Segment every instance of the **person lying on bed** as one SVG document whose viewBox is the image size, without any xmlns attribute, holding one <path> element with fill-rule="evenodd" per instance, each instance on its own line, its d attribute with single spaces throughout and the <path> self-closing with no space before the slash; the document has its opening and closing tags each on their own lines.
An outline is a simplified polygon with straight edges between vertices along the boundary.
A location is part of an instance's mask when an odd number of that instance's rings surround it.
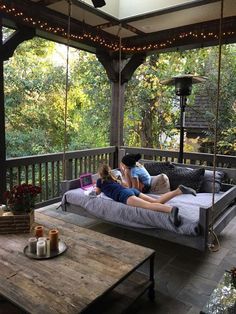
<svg viewBox="0 0 236 314">
<path fill-rule="evenodd" d="M 196 196 L 196 191 L 190 188 L 181 185 L 175 190 L 166 193 L 161 196 L 157 199 L 151 197 L 142 193 L 138 190 L 134 188 L 128 188 L 123 186 L 121 182 L 116 179 L 112 173 L 111 169 L 108 165 L 104 164 L 99 167 L 98 172 L 99 177 L 96 184 L 96 194 L 100 194 L 102 192 L 108 197 L 115 201 L 123 203 L 131 206 L 140 207 L 146 209 L 168 213 L 170 221 L 176 226 L 179 226 L 181 223 L 181 219 L 178 213 L 179 211 L 178 207 L 174 207 L 164 204 L 169 200 L 178 195 L 185 194 L 191 194 Z"/>
<path fill-rule="evenodd" d="M 141 154 L 126 154 L 122 159 L 120 165 L 120 169 L 122 174 L 124 178 L 124 181 L 127 187 L 131 188 L 135 188 L 142 192 L 143 193 L 147 193 L 150 191 L 151 187 L 151 176 L 143 165 L 137 162 L 141 159 Z"/>
</svg>

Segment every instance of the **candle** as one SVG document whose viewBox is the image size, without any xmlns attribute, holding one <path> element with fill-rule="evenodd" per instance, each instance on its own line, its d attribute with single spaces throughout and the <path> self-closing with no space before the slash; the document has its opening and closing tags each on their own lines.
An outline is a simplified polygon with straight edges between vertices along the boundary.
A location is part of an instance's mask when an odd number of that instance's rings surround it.
<svg viewBox="0 0 236 314">
<path fill-rule="evenodd" d="M 45 237 L 40 237 L 39 236 L 38 241 L 44 241 L 45 243 L 45 247 L 46 253 L 45 253 L 46 255 L 48 251 L 47 250 L 47 238 Z M 49 252 L 50 254 L 50 251 Z"/>
<path fill-rule="evenodd" d="M 37 241 L 37 256 L 42 257 L 40 256 L 45 256 L 46 254 L 46 246 L 45 241 Z"/>
<path fill-rule="evenodd" d="M 45 241 L 46 243 L 47 239 L 46 237 L 40 237 L 39 236 L 38 241 Z"/>
<path fill-rule="evenodd" d="M 50 240 L 51 239 L 47 238 L 46 245 L 47 254 L 50 255 L 50 249 L 51 251 L 50 246 Z"/>
<path fill-rule="evenodd" d="M 37 245 L 37 238 L 35 237 L 31 237 L 33 238 L 29 238 L 28 242 L 29 248 L 29 252 L 34 254 L 36 253 Z"/>
<path fill-rule="evenodd" d="M 35 237 L 40 238 L 38 237 L 43 237 L 43 234 L 44 230 L 43 226 L 36 226 L 34 230 L 35 230 Z"/>
<path fill-rule="evenodd" d="M 57 229 L 53 229 L 49 231 L 50 246 L 50 250 L 53 251 L 59 250 L 58 249 L 58 235 L 59 233 Z"/>
</svg>

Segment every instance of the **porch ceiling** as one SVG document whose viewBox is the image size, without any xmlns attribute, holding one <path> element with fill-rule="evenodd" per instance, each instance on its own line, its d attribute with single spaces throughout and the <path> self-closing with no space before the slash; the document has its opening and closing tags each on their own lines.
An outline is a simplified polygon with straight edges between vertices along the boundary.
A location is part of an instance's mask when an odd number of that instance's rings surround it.
<svg viewBox="0 0 236 314">
<path fill-rule="evenodd" d="M 77 0 L 70 0 L 72 4 L 71 9 L 72 15 L 70 45 L 94 53 L 104 51 L 117 52 L 121 41 L 122 53 L 129 54 L 156 51 L 165 51 L 208 46 L 218 44 L 220 9 L 220 0 L 171 0 L 167 1 L 145 0 L 106 0 L 106 5 L 100 9 L 94 8 L 90 0 L 81 1 Z M 66 44 L 68 19 L 68 0 L 0 0 L 0 12 L 3 17 L 3 25 L 16 28 L 22 25 L 35 29 L 38 36 Z M 229 43 L 236 42 L 236 0 L 224 0 L 223 43 Z"/>
</svg>

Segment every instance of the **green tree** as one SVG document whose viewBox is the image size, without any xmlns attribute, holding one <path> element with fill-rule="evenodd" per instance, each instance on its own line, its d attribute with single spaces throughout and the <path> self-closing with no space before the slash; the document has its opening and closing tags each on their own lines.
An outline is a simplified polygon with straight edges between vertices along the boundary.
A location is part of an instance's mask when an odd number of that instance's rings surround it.
<svg viewBox="0 0 236 314">
<path fill-rule="evenodd" d="M 5 63 L 5 90 L 7 155 L 10 157 L 62 151 L 64 146 L 64 122 L 66 79 L 66 60 L 65 49 L 62 53 L 61 45 L 36 38 L 20 45 L 11 59 Z M 208 143 L 212 143 L 214 135 L 212 130 L 214 125 L 217 81 L 217 47 L 213 48 L 150 55 L 144 64 L 138 68 L 127 85 L 125 97 L 124 136 L 125 145 L 131 146 L 154 147 L 162 149 L 178 149 L 178 132 L 177 128 L 180 112 L 178 99 L 175 95 L 174 87 L 168 87 L 161 84 L 163 80 L 182 73 L 205 75 L 209 78 L 206 84 L 194 87 L 192 94 L 188 99 L 188 106 L 192 105 L 196 93 L 207 93 L 212 104 L 212 109 L 205 113 L 209 120 L 209 131 L 206 135 Z M 109 145 L 111 97 L 111 86 L 104 69 L 94 55 L 81 51 L 70 49 L 70 58 L 68 84 L 68 104 L 66 138 L 66 150 L 74 150 L 84 148 L 100 147 Z M 236 119 L 235 110 L 236 70 L 235 45 L 228 45 L 223 47 L 220 110 L 218 144 L 220 152 L 232 154 L 235 150 L 235 131 Z M 6 30 L 5 37 L 10 32 Z M 61 56 L 58 59 L 58 50 Z"/>
<path fill-rule="evenodd" d="M 111 86 L 107 76 L 103 67 L 97 59 L 95 55 L 81 51 L 77 51 L 78 57 L 75 58 L 71 73 L 71 77 L 74 84 L 74 88 L 81 91 L 84 97 L 76 99 L 76 105 L 78 109 L 79 120 L 80 122 L 78 129 L 77 139 L 80 146 L 83 145 L 83 148 L 87 148 L 107 146 L 109 145 L 110 122 L 111 96 Z"/>
</svg>

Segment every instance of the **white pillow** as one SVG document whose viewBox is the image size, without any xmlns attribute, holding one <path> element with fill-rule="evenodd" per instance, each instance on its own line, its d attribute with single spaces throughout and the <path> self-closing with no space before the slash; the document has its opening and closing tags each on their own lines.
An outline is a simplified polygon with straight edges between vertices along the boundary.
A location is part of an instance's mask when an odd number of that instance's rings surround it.
<svg viewBox="0 0 236 314">
<path fill-rule="evenodd" d="M 150 192 L 153 193 L 159 194 L 163 194 L 170 191 L 170 184 L 168 176 L 165 174 L 158 174 L 160 175 L 152 176 L 151 179 L 151 188 Z"/>
</svg>

